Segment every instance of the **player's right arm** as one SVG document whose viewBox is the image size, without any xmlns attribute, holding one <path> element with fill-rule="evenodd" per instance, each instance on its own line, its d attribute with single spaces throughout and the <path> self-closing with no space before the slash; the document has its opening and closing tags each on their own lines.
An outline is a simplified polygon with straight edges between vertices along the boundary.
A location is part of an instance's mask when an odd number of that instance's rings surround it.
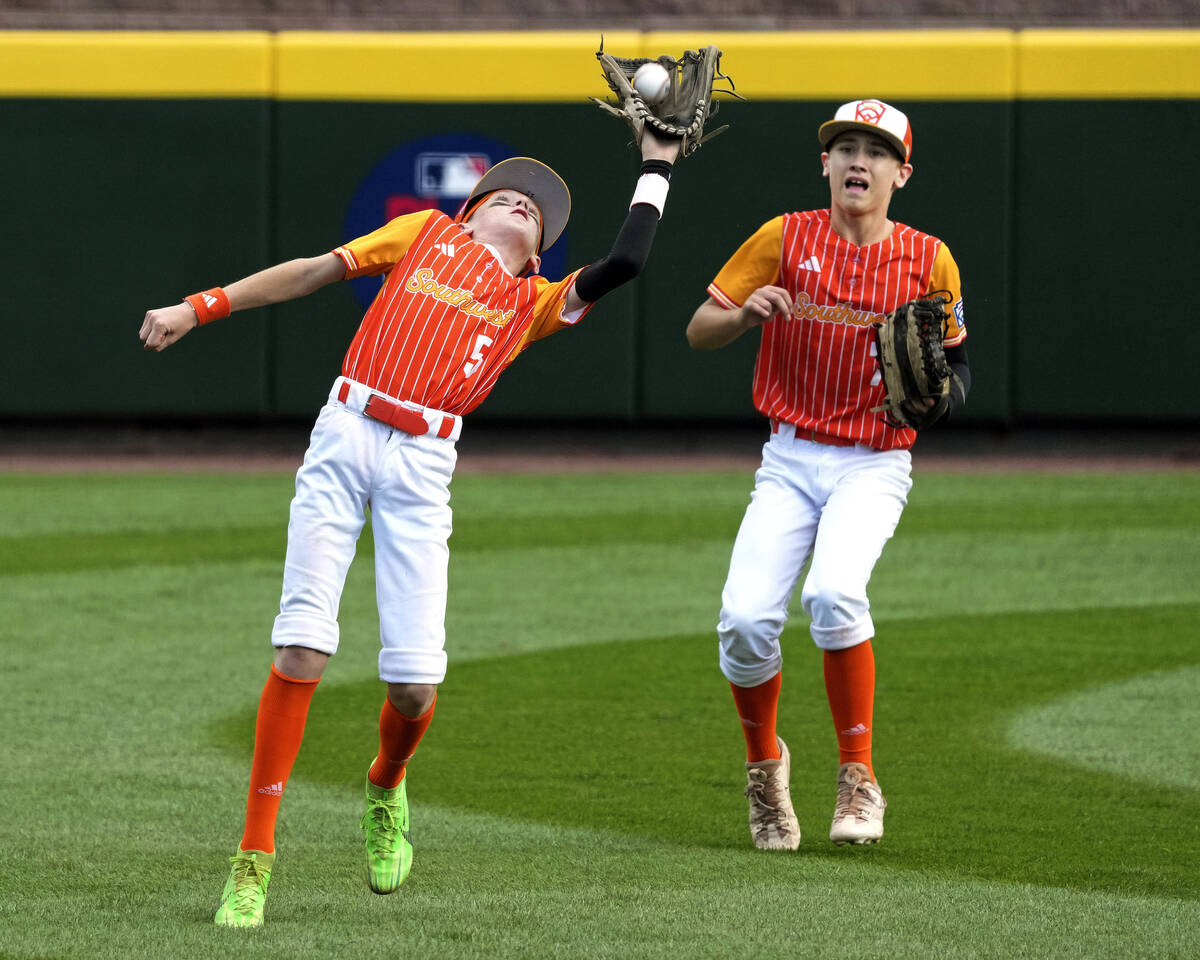
<svg viewBox="0 0 1200 960">
<path fill-rule="evenodd" d="M 776 217 L 762 225 L 730 258 L 708 287 L 709 297 L 694 313 L 686 330 L 687 341 L 695 349 L 708 350 L 723 347 L 743 334 L 775 318 L 790 319 L 793 307 L 791 294 L 781 284 L 781 253 L 783 217 Z"/>
<path fill-rule="evenodd" d="M 695 311 L 686 330 L 687 341 L 694 349 L 709 350 L 723 347 L 749 330 L 753 329 L 774 318 L 790 319 L 793 306 L 792 299 L 786 288 L 770 285 L 766 285 L 755 290 L 739 308 L 729 308 L 719 303 L 711 296 Z"/>
<path fill-rule="evenodd" d="M 310 294 L 330 283 L 343 279 L 346 274 L 346 263 L 333 252 L 314 257 L 297 259 L 278 264 L 230 284 L 223 290 L 229 302 L 229 312 L 293 300 Z M 173 344 L 200 323 L 192 304 L 185 302 L 148 311 L 138 334 L 146 349 L 158 352 Z"/>
</svg>

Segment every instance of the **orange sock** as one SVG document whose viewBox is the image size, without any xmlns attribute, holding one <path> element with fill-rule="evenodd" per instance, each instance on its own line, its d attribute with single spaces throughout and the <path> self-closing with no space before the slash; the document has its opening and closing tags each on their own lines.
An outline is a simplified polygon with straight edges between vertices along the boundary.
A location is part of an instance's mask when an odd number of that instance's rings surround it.
<svg viewBox="0 0 1200 960">
<path fill-rule="evenodd" d="M 369 782 L 386 789 L 397 787 L 405 776 L 406 765 L 431 722 L 436 704 L 436 693 L 434 700 L 426 711 L 418 717 L 410 718 L 401 713 L 386 696 L 380 714 L 380 750 L 368 773 Z"/>
<path fill-rule="evenodd" d="M 840 763 L 856 761 L 865 764 L 874 779 L 871 755 L 871 744 L 875 679 L 875 664 L 871 642 L 867 641 L 844 650 L 824 651 L 824 675 L 827 694 L 838 740 Z"/>
<path fill-rule="evenodd" d="M 776 728 L 777 708 L 782 682 L 780 672 L 764 683 L 751 687 L 740 687 L 730 682 L 731 688 L 747 744 L 747 761 L 751 762 L 767 759 L 778 759 L 781 755 L 777 743 Z"/>
<path fill-rule="evenodd" d="M 282 674 L 273 666 L 260 700 L 256 724 L 255 742 L 245 826 L 240 849 L 274 852 L 274 831 L 280 801 L 302 741 L 308 709 L 318 681 L 299 680 Z"/>
</svg>

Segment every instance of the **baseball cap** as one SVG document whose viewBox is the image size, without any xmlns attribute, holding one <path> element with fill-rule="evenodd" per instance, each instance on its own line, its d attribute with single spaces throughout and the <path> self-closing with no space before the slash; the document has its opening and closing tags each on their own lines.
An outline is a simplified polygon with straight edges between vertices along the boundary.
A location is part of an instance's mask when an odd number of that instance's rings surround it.
<svg viewBox="0 0 1200 960">
<path fill-rule="evenodd" d="M 528 157 L 513 157 L 495 164 L 477 182 L 456 218 L 461 220 L 486 194 L 502 189 L 516 190 L 530 197 L 538 207 L 541 215 L 542 234 L 538 252 L 553 245 L 563 231 L 569 218 L 571 207 L 570 193 L 564 181 L 547 165 Z"/>
<path fill-rule="evenodd" d="M 903 112 L 879 100 L 863 99 L 846 103 L 838 108 L 833 119 L 822 124 L 819 129 L 818 136 L 822 146 L 827 148 L 835 137 L 849 130 L 863 130 L 876 134 L 885 140 L 896 150 L 906 163 L 910 160 L 912 151 L 912 132 L 908 118 Z"/>
</svg>

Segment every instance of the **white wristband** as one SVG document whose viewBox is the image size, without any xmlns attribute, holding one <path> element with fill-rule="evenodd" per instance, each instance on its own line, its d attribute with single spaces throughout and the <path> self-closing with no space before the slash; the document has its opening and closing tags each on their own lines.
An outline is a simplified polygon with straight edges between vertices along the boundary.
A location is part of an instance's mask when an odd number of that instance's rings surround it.
<svg viewBox="0 0 1200 960">
<path fill-rule="evenodd" d="M 648 173 L 640 176 L 638 181 L 629 208 L 639 203 L 648 203 L 657 209 L 660 218 L 662 216 L 669 187 L 669 180 L 658 173 Z"/>
</svg>

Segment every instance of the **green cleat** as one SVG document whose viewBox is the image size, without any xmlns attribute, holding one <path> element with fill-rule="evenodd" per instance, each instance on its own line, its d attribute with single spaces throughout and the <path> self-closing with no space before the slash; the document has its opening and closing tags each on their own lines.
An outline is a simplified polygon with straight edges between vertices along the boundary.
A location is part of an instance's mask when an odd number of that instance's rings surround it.
<svg viewBox="0 0 1200 960">
<path fill-rule="evenodd" d="M 360 823 L 365 835 L 368 886 L 376 894 L 391 894 L 402 884 L 410 872 L 413 856 L 413 848 L 409 831 L 409 815 L 405 779 L 395 788 L 389 789 L 376 786 L 368 780 L 366 786 L 367 809 Z"/>
<path fill-rule="evenodd" d="M 259 851 L 244 851 L 239 847 L 237 854 L 230 858 L 232 869 L 223 891 L 220 905 L 213 921 L 218 925 L 236 927 L 262 927 L 266 894 L 276 854 Z"/>
</svg>

